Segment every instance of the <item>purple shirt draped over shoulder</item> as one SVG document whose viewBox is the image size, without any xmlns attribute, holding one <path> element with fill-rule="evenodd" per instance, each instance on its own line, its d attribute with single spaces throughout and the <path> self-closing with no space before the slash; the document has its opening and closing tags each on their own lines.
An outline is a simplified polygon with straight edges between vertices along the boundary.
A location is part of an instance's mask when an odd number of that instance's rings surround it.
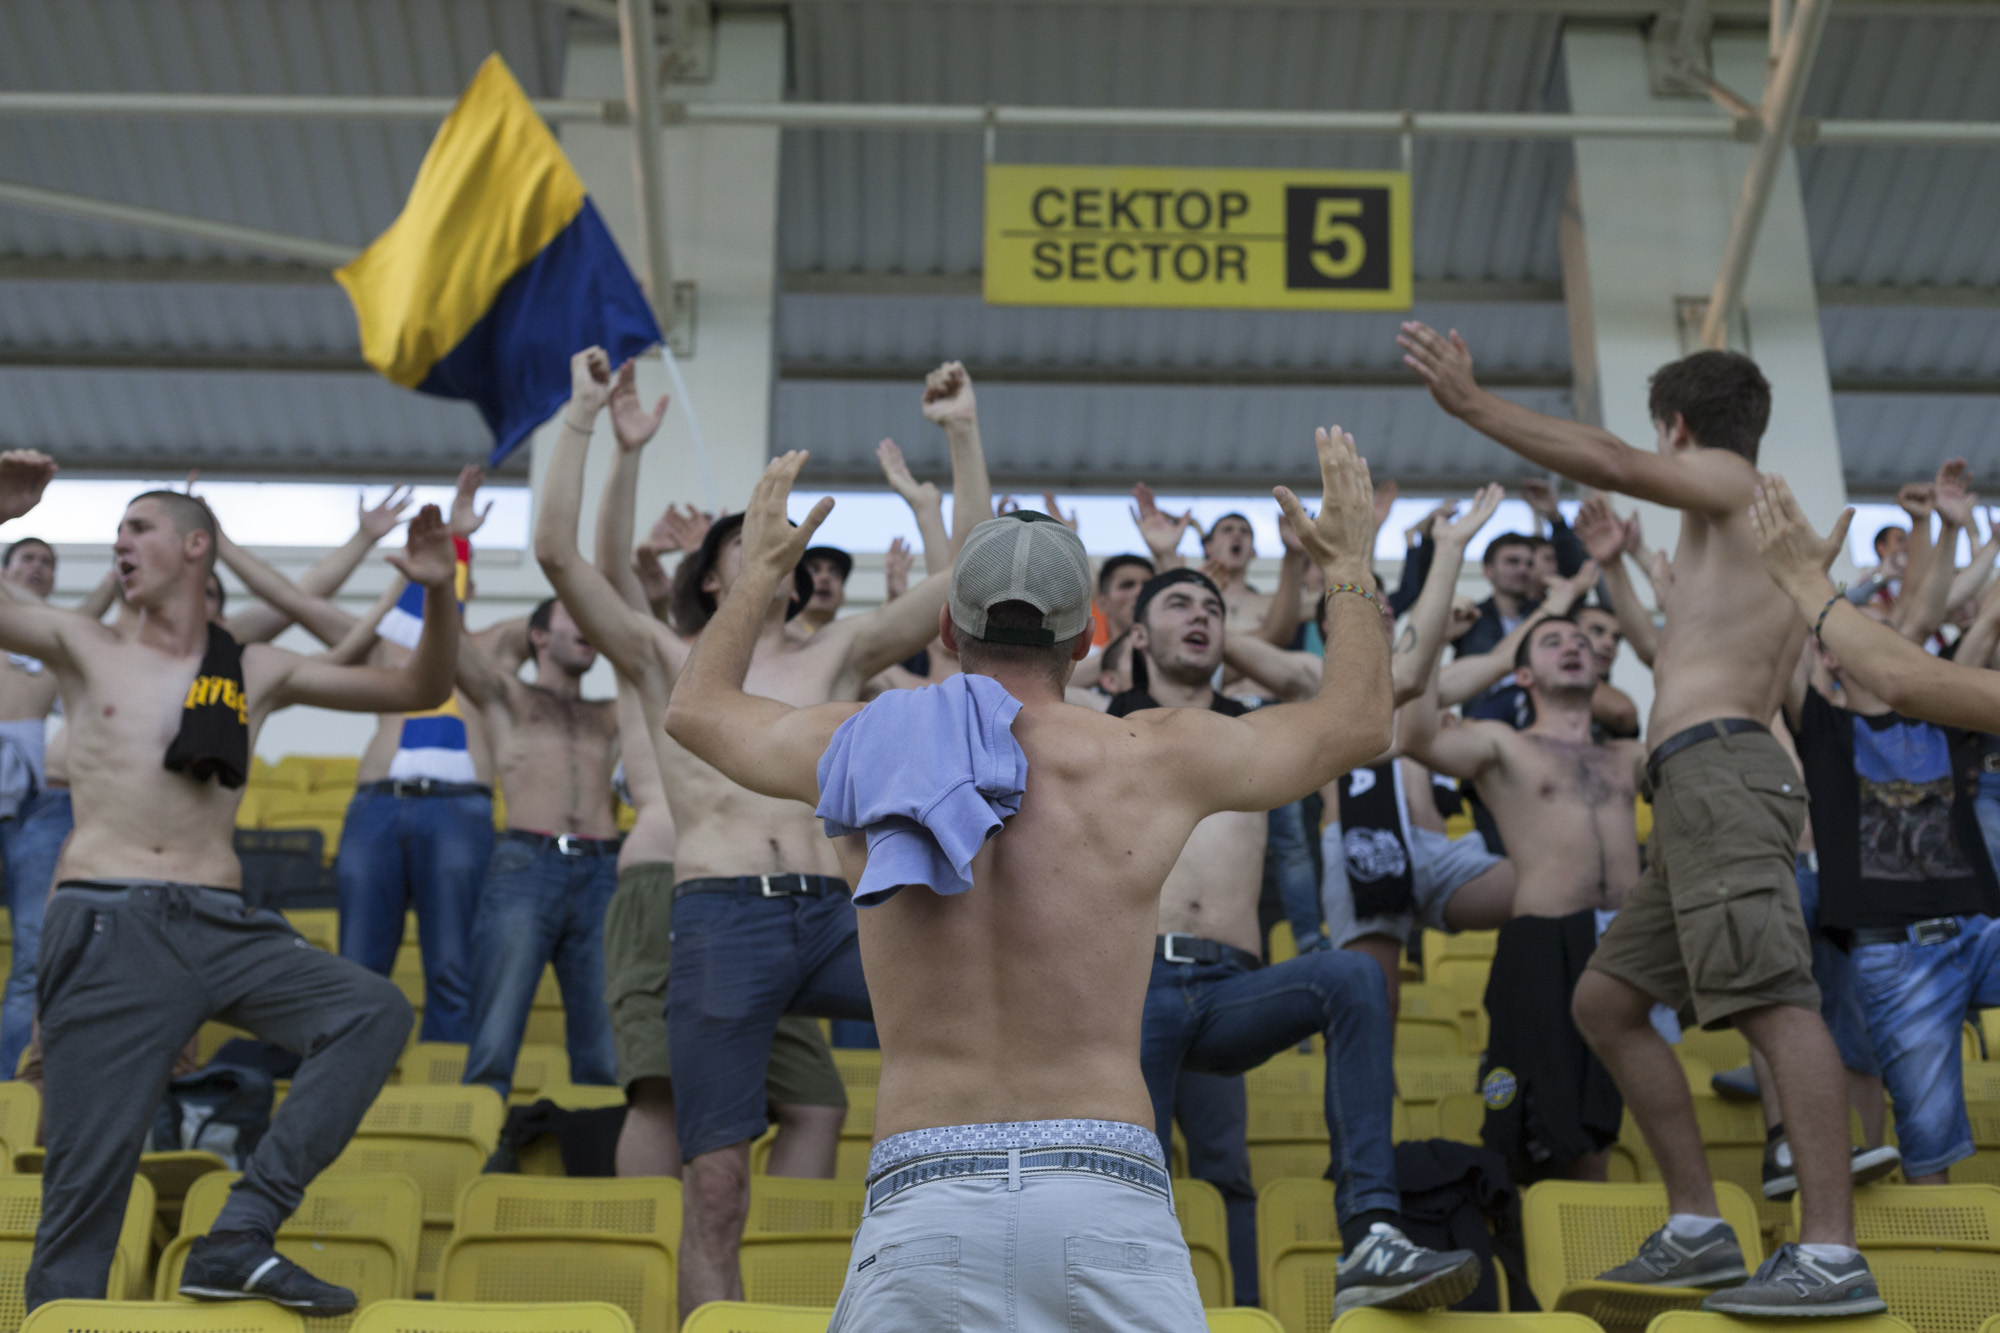
<svg viewBox="0 0 2000 1333">
<path fill-rule="evenodd" d="M 829 837 L 865 834 L 869 861 L 853 896 L 857 906 L 873 906 L 905 886 L 922 886 L 944 896 L 971 889 L 970 864 L 982 846 L 1020 808 L 1028 762 L 1010 727 L 1022 704 L 991 677 L 960 674 L 932 687 L 884 693 L 838 727 L 817 768 L 821 797 L 816 811 Z"/>
</svg>

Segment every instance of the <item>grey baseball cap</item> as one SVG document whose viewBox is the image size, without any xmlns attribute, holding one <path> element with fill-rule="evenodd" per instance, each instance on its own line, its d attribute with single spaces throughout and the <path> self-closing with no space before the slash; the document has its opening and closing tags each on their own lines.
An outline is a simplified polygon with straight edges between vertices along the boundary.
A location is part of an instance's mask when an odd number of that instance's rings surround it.
<svg viewBox="0 0 2000 1333">
<path fill-rule="evenodd" d="M 1072 639 L 1092 624 L 1089 560 L 1079 537 L 1060 522 L 1041 512 L 1021 510 L 977 524 L 966 540 L 954 567 L 949 609 L 959 632 L 987 642 L 1049 646 Z M 1035 628 L 988 627 L 988 609 L 1010 600 L 1028 603 L 1042 612 L 1042 626 Z"/>
</svg>

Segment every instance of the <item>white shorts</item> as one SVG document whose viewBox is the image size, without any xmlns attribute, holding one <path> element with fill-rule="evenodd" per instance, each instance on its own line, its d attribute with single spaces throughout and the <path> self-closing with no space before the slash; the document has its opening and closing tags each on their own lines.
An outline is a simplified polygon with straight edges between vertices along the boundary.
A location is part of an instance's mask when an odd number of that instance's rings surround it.
<svg viewBox="0 0 2000 1333">
<path fill-rule="evenodd" d="M 872 1153 L 867 1206 L 828 1333 L 956 1333 L 960 1330 L 1063 1329 L 1110 1333 L 1204 1333 L 1207 1327 L 1187 1248 L 1174 1213 L 1170 1183 L 1154 1132 L 1130 1125 L 1071 1120 L 956 1127 L 891 1136 Z M 925 1138 L 948 1148 L 926 1152 Z"/>
<path fill-rule="evenodd" d="M 1414 911 L 1356 919 L 1348 877 L 1341 825 L 1329 822 L 1322 833 L 1323 874 L 1321 894 L 1329 939 L 1335 948 L 1367 934 L 1385 935 L 1406 943 L 1416 922 L 1443 931 L 1445 907 L 1460 888 L 1504 860 L 1488 851 L 1480 834 L 1475 831 L 1455 839 L 1419 826 L 1408 825 L 1409 849 L 1411 853 Z"/>
</svg>

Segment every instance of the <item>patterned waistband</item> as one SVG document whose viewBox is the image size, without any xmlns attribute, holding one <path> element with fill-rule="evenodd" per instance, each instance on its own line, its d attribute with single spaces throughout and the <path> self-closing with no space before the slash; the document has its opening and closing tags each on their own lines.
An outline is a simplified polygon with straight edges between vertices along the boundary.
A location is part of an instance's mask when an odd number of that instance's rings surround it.
<svg viewBox="0 0 2000 1333">
<path fill-rule="evenodd" d="M 871 1210 L 902 1189 L 936 1180 L 1004 1176 L 1016 1181 L 1032 1175 L 1060 1172 L 1109 1178 L 1171 1197 L 1171 1186 L 1156 1133 L 1129 1123 L 1084 1118 L 940 1127 L 907 1132 L 886 1138 L 871 1150 L 866 1207 Z"/>
</svg>

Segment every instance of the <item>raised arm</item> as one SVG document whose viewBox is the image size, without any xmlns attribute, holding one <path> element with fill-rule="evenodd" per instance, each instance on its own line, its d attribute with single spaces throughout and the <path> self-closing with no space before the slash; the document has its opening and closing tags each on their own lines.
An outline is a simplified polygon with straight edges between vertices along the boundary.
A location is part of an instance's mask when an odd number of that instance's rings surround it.
<svg viewBox="0 0 2000 1333">
<path fill-rule="evenodd" d="M 1974 666 L 1960 666 L 1933 656 L 1892 629 L 1869 618 L 1836 592 L 1826 573 L 1842 547 L 1854 510 L 1844 510 L 1829 537 L 1822 540 L 1809 524 L 1781 476 L 1766 475 L 1751 510 L 1765 567 L 1846 670 L 1901 714 L 1922 720 L 1984 732 L 2000 732 L 2000 673 Z"/>
<path fill-rule="evenodd" d="M 1939 517 L 1940 530 L 1934 541 L 1930 539 L 1928 518 L 1916 524 L 1924 536 L 1923 556 L 1920 562 L 1918 537 L 1912 533 L 1912 565 L 1891 617 L 1891 626 L 1913 642 L 1923 644 L 1942 624 L 1949 608 L 1948 595 L 1956 573 L 1957 536 L 1972 525 L 1971 511 L 1974 498 L 1965 490 L 1966 468 L 1964 459 L 1953 459 L 1941 466 L 1930 488 L 1930 510 Z"/>
<path fill-rule="evenodd" d="M 380 622 L 397 601 L 407 586 L 407 580 L 399 576 L 392 580 L 370 609 L 359 618 L 341 640 L 327 649 L 321 656 L 323 660 L 338 664 L 353 664 L 363 660 L 377 641 Z"/>
<path fill-rule="evenodd" d="M 289 666 L 265 699 L 258 700 L 266 712 L 294 703 L 357 712 L 398 713 L 427 710 L 443 703 L 451 695 L 460 633 L 454 583 L 456 565 L 452 540 L 439 509 L 427 505 L 410 521 L 405 550 L 387 558 L 410 581 L 425 587 L 425 613 L 417 647 L 394 666 L 343 665 L 324 657 L 306 658 L 281 654 Z M 276 654 L 279 650 L 259 647 L 259 654 Z"/>
<path fill-rule="evenodd" d="M 1969 667 L 1987 667 L 1991 665 L 1996 648 L 2000 648 L 2000 581 L 1987 588 L 1980 598 L 1975 617 L 1959 641 L 1954 659 L 1958 664 Z"/>
<path fill-rule="evenodd" d="M 877 446 L 878 461 L 891 488 L 910 506 L 916 519 L 923 548 L 926 574 L 933 575 L 948 571 L 952 567 L 954 545 L 943 519 L 941 494 L 934 483 L 916 481 L 900 449 L 892 439 L 884 438 Z"/>
<path fill-rule="evenodd" d="M 672 582 L 659 557 L 670 552 L 691 552 L 698 549 L 715 519 L 713 514 L 687 506 L 685 512 L 670 504 L 656 521 L 646 540 L 632 550 L 631 567 L 643 595 L 643 605 L 662 624 L 670 623 Z M 605 547 L 599 542 L 600 560 Z"/>
<path fill-rule="evenodd" d="M 328 600 L 342 587 L 371 549 L 393 530 L 411 500 L 412 487 L 393 487 L 378 505 L 368 506 L 357 496 L 357 529 L 347 542 L 324 555 L 298 579 L 294 586 L 305 596 Z M 265 599 L 263 604 L 249 607 L 226 619 L 226 626 L 240 643 L 269 642 L 293 622 L 294 616 Z"/>
<path fill-rule="evenodd" d="M 1420 322 L 1408 321 L 1398 336 L 1406 364 L 1416 371 L 1444 410 L 1526 459 L 1588 487 L 1618 492 L 1676 508 L 1721 516 L 1747 505 L 1755 480 L 1754 469 L 1740 457 L 1722 450 L 1694 448 L 1668 454 L 1635 449 L 1598 427 L 1542 414 L 1493 394 L 1476 384 L 1469 348 L 1455 330 L 1447 337 Z"/>
<path fill-rule="evenodd" d="M 1304 575 L 1308 558 L 1290 529 L 1289 522 L 1280 517 L 1280 533 L 1284 546 L 1279 582 L 1267 604 L 1265 614 L 1255 633 L 1256 637 L 1280 649 L 1290 648 L 1303 618 Z"/>
<path fill-rule="evenodd" d="M 535 557 L 566 609 L 589 641 L 608 656 L 617 670 L 636 679 L 643 678 L 653 623 L 635 609 L 599 566 L 585 560 L 578 548 L 578 525 L 586 460 L 597 415 L 611 404 L 619 457 L 613 472 L 625 467 L 630 473 L 624 496 L 606 492 L 603 505 L 624 511 L 624 534 L 629 534 L 639 451 L 664 419 L 665 399 L 649 415 L 638 402 L 634 365 L 629 361 L 617 370 L 615 385 L 606 353 L 594 346 L 572 357 L 572 391 L 544 481 L 534 540 Z M 607 523 L 606 507 L 600 506 L 599 529 Z"/>
<path fill-rule="evenodd" d="M 1579 513 L 1575 530 L 1590 556 L 1599 566 L 1604 593 L 1626 639 L 1642 662 L 1651 668 L 1657 650 L 1658 630 L 1653 618 L 1639 598 L 1623 560 L 1632 549 L 1638 530 L 1637 516 L 1628 521 L 1618 520 L 1605 497 L 1595 496 L 1586 501 Z"/>
<path fill-rule="evenodd" d="M 994 515 L 990 477 L 983 450 L 971 377 L 960 362 L 946 362 L 927 376 L 921 406 L 926 419 L 944 428 L 951 458 L 953 489 L 952 551 L 954 555 L 974 527 Z"/>
<path fill-rule="evenodd" d="M 0 649 L 28 654 L 51 664 L 65 659 L 61 635 L 66 622 L 86 623 L 77 612 L 59 609 L 22 597 L 0 597 Z M 47 485 L 59 469 L 51 457 L 34 450 L 8 450 L 0 453 L 0 524 L 29 513 L 38 504 Z"/>
<path fill-rule="evenodd" d="M 1135 502 L 1130 512 L 1146 547 L 1155 571 L 1161 573 L 1184 566 L 1185 560 L 1178 550 L 1184 535 L 1193 522 L 1192 510 L 1178 516 L 1167 515 L 1158 508 L 1154 492 L 1148 484 L 1140 481 L 1131 489 Z"/>
<path fill-rule="evenodd" d="M 1399 710 L 1397 722 L 1397 744 L 1401 752 L 1435 772 L 1465 781 L 1477 778 L 1500 759 L 1496 724 L 1469 722 L 1447 727 L 1440 725 L 1440 703 L 1437 689 L 1431 688 Z"/>
<path fill-rule="evenodd" d="M 1428 687 L 1443 649 L 1454 595 L 1468 544 L 1492 517 L 1505 493 L 1496 482 L 1477 491 L 1466 513 L 1454 521 L 1441 517 L 1432 525 L 1434 553 L 1422 588 L 1392 655 L 1392 676 L 1396 705 L 1400 706 L 1421 694 Z"/>
<path fill-rule="evenodd" d="M 800 709 L 742 690 L 760 627 L 781 580 L 787 580 L 834 503 L 823 497 L 796 530 L 787 521 L 786 500 L 807 454 L 793 450 L 770 462 L 752 494 L 742 530 L 741 571 L 716 613 L 698 637 L 670 697 L 664 725 L 674 739 L 736 783 L 766 795 L 818 804 L 817 765 L 838 725 L 860 709 L 859 703 L 835 703 Z"/>
<path fill-rule="evenodd" d="M 1282 649 L 1255 635 L 1225 633 L 1223 659 L 1225 667 L 1270 691 L 1283 701 L 1294 702 L 1310 699 L 1319 689 L 1323 673 L 1321 660 L 1310 653 Z M 1095 684 L 1101 671 L 1103 653 L 1095 653 L 1071 675 L 1071 686 L 1082 688 Z M 1095 668 L 1088 677 L 1083 677 L 1083 668 L 1094 664 Z"/>
<path fill-rule="evenodd" d="M 1174 708 L 1160 724 L 1184 752 L 1185 761 L 1167 764 L 1162 780 L 1182 783 L 1199 811 L 1261 811 L 1296 800 L 1385 750 L 1390 742 L 1392 709 L 1388 646 L 1371 568 L 1374 521 L 1370 475 L 1351 438 L 1337 427 L 1315 433 L 1324 494 L 1317 518 L 1308 515 L 1290 488 L 1276 487 L 1273 492 L 1309 555 L 1323 571 L 1330 592 L 1321 687 L 1311 700 L 1230 718 L 1202 710 Z"/>
<path fill-rule="evenodd" d="M 1989 535 L 1987 540 L 1974 549 L 1969 563 L 1954 576 L 1946 600 L 1947 610 L 1953 610 L 1980 596 L 1993 578 L 1996 558 L 2000 558 L 2000 525 L 1993 525 L 1989 508 Z"/>
<path fill-rule="evenodd" d="M 354 627 L 355 618 L 322 597 L 305 593 L 272 566 L 235 543 L 225 533 L 219 532 L 218 558 L 242 580 L 253 596 L 278 612 L 281 625 L 296 622 L 329 647 L 341 642 Z M 254 630 L 264 622 L 255 614 L 266 608 L 252 607 L 226 619 L 225 625 L 233 635 L 246 622 L 253 626 L 252 642 L 257 641 Z"/>
<path fill-rule="evenodd" d="M 1448 707 L 1476 698 L 1513 671 L 1516 652 L 1531 630 L 1548 617 L 1567 614 L 1597 580 L 1597 568 L 1592 561 L 1570 579 L 1558 578 L 1550 584 L 1542 602 L 1494 647 L 1482 654 L 1458 657 L 1439 666 L 1436 671 L 1441 702 Z"/>
</svg>

